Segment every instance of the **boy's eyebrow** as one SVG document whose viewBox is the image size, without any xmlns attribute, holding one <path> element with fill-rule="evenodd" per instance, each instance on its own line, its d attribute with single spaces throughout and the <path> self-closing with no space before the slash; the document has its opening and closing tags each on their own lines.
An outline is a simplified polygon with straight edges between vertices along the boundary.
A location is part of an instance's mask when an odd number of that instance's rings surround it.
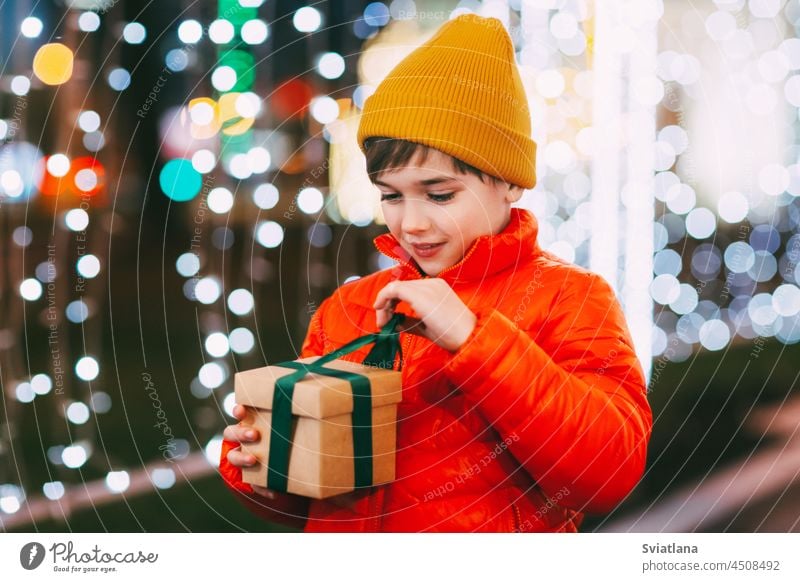
<svg viewBox="0 0 800 582">
<path fill-rule="evenodd" d="M 444 183 L 455 182 L 460 182 L 457 178 L 453 177 L 443 177 L 439 178 L 434 178 L 423 180 L 416 181 L 416 185 L 421 186 L 427 186 L 436 185 Z M 373 183 L 377 185 L 384 186 L 389 188 L 393 188 L 393 186 L 380 180 L 374 180 Z"/>
</svg>

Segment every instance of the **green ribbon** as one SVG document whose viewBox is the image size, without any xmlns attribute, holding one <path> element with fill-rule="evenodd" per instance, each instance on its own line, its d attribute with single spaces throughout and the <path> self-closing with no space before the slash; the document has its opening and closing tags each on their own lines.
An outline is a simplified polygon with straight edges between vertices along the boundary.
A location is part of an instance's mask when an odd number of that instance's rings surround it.
<svg viewBox="0 0 800 582">
<path fill-rule="evenodd" d="M 353 397 L 352 428 L 353 432 L 355 487 L 368 487 L 372 485 L 373 466 L 372 451 L 372 418 L 371 385 L 368 377 L 361 374 L 328 368 L 323 365 L 373 342 L 375 345 L 363 361 L 364 365 L 393 369 L 394 359 L 400 350 L 399 333 L 393 329 L 405 319 L 404 314 L 396 313 L 379 332 L 360 337 L 310 363 L 291 361 L 275 364 L 281 367 L 293 368 L 298 371 L 277 379 L 275 384 L 273 400 L 269 458 L 266 488 L 287 493 L 288 479 L 289 453 L 291 441 L 292 413 L 292 401 L 295 385 L 311 372 L 348 381 L 351 386 Z"/>
</svg>

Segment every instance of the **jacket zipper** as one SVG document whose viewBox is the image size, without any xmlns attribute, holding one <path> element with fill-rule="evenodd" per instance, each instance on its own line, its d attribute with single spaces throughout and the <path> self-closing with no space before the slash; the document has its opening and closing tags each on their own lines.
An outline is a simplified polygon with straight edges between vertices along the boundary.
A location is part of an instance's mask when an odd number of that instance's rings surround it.
<svg viewBox="0 0 800 582">
<path fill-rule="evenodd" d="M 374 499 L 370 513 L 373 516 L 370 522 L 371 527 L 367 529 L 373 532 L 379 532 L 382 512 L 383 500 L 385 493 L 384 485 L 376 489 L 373 495 L 371 495 L 371 501 Z M 406 333 L 403 343 L 403 347 L 398 357 L 398 364 L 397 368 L 405 368 L 405 366 L 410 347 L 413 340 L 412 334 Z M 465 256 L 458 262 L 440 272 L 436 277 L 440 277 L 444 273 L 454 269 L 464 263 L 474 252 L 477 248 L 477 244 L 473 244 L 471 248 Z M 423 279 L 432 278 L 428 275 L 421 275 L 415 267 L 407 262 L 398 260 L 398 263 L 409 268 L 409 270 L 416 278 Z M 511 504 L 514 510 L 514 519 L 517 531 L 519 530 L 520 522 L 519 511 L 515 504 Z M 380 507 L 381 511 L 377 511 Z"/>
<path fill-rule="evenodd" d="M 382 487 L 376 488 L 372 494 L 370 502 L 374 500 L 374 503 L 370 503 L 371 507 L 370 512 L 372 516 L 371 522 L 371 527 L 368 528 L 370 532 L 374 532 L 376 533 L 380 531 L 380 523 L 382 511 L 378 512 L 379 506 L 382 510 L 383 502 L 382 504 L 384 492 Z"/>
<path fill-rule="evenodd" d="M 385 485 L 375 489 L 371 496 L 373 503 L 371 503 L 370 513 L 371 517 L 369 531 L 376 532 L 380 531 L 381 518 L 383 511 L 383 502 L 385 495 L 385 487 L 388 485 Z M 403 341 L 404 346 L 398 356 L 398 365 L 395 369 L 398 371 L 405 366 L 406 357 L 409 352 L 410 345 L 413 339 L 412 334 L 406 332 L 406 336 Z"/>
<path fill-rule="evenodd" d="M 474 253 L 478 246 L 477 244 L 473 244 L 465 256 L 459 261 L 455 264 L 442 270 L 436 277 L 441 277 L 443 273 L 445 273 L 458 267 L 467 261 L 468 258 Z"/>
<path fill-rule="evenodd" d="M 405 363 L 407 358 L 408 351 L 411 343 L 412 338 L 412 334 L 407 332 L 405 337 L 403 341 L 403 345 L 400 356 L 398 362 L 398 371 L 405 367 Z"/>
<path fill-rule="evenodd" d="M 519 509 L 514 501 L 511 505 L 513 512 L 514 526 L 513 533 L 521 533 L 521 517 Z"/>
</svg>

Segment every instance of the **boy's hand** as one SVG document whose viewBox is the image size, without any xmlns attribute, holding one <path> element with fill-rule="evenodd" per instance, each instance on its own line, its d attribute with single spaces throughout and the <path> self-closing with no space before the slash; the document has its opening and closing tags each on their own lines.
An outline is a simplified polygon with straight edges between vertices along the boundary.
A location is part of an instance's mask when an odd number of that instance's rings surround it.
<svg viewBox="0 0 800 582">
<path fill-rule="evenodd" d="M 376 310 L 376 320 L 378 328 L 383 327 L 393 315 L 394 309 L 398 301 L 406 301 L 421 319 L 408 318 L 398 326 L 398 331 L 405 331 L 423 336 L 445 349 L 454 352 L 460 348 L 473 331 L 477 318 L 444 280 L 437 278 L 419 280 L 403 281 L 394 281 L 386 285 L 378 294 L 373 306 Z"/>
<path fill-rule="evenodd" d="M 230 425 L 225 428 L 223 434 L 224 438 L 229 441 L 241 443 L 248 442 L 254 442 L 260 439 L 259 431 L 242 423 L 246 416 L 246 411 L 243 405 L 238 404 L 234 406 L 233 414 L 240 422 L 235 425 Z M 240 448 L 229 450 L 227 457 L 228 461 L 233 465 L 240 468 L 247 467 L 254 465 L 257 460 L 253 455 L 242 452 Z M 269 499 L 275 499 L 275 493 L 268 489 L 256 485 L 252 485 L 253 490 L 257 493 Z"/>
</svg>

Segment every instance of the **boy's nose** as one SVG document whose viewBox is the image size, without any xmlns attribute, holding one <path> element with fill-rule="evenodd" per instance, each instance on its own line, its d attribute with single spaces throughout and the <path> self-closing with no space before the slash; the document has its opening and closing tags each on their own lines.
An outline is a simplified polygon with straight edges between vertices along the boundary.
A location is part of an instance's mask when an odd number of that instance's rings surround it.
<svg viewBox="0 0 800 582">
<path fill-rule="evenodd" d="M 426 202 L 416 201 L 409 201 L 405 206 L 402 221 L 402 227 L 403 231 L 408 233 L 423 232 L 429 229 L 430 223 L 425 206 Z"/>
</svg>

